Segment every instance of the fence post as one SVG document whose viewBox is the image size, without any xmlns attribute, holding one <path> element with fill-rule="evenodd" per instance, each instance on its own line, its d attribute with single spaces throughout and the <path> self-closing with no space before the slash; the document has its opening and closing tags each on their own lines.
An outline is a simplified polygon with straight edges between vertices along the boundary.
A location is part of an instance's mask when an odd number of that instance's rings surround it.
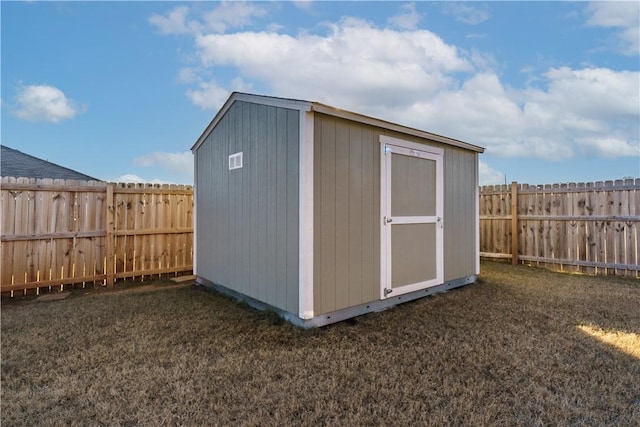
<svg viewBox="0 0 640 427">
<path fill-rule="evenodd" d="M 114 271 L 115 267 L 114 262 L 114 228 L 115 222 L 114 218 L 115 214 L 114 197 L 114 183 L 108 183 L 107 186 L 106 203 L 107 207 L 106 236 L 107 241 L 106 244 L 106 285 L 111 287 L 114 283 Z"/>
<path fill-rule="evenodd" d="M 518 218 L 517 205 L 518 207 L 517 198 L 517 182 L 513 181 L 511 184 L 511 237 L 512 265 L 517 265 L 518 261 L 518 254 L 519 250 L 518 245 Z"/>
</svg>

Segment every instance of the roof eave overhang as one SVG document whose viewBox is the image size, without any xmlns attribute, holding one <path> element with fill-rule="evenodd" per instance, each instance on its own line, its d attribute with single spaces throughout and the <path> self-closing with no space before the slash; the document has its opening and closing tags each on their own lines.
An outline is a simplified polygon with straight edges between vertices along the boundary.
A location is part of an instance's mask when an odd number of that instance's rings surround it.
<svg viewBox="0 0 640 427">
<path fill-rule="evenodd" d="M 379 119 L 348 111 L 329 106 L 324 104 L 313 102 L 311 107 L 312 111 L 362 123 L 413 136 L 465 149 L 479 153 L 483 153 L 485 148 L 462 141 L 416 129 Z"/>
<path fill-rule="evenodd" d="M 226 101 L 204 131 L 192 147 L 190 151 L 194 152 L 202 145 L 211 132 L 236 101 L 241 101 L 255 103 L 263 105 L 279 107 L 304 111 L 310 111 L 312 103 L 307 101 L 250 94 L 238 92 L 233 92 Z"/>
<path fill-rule="evenodd" d="M 195 152 L 204 142 L 211 132 L 226 113 L 236 101 L 241 101 L 304 111 L 312 111 L 382 128 L 393 131 L 414 136 L 436 142 L 465 149 L 479 153 L 484 153 L 484 148 L 455 139 L 409 127 L 345 110 L 340 109 L 327 105 L 315 102 L 250 94 L 238 92 L 233 92 L 192 147 L 192 152 Z"/>
</svg>

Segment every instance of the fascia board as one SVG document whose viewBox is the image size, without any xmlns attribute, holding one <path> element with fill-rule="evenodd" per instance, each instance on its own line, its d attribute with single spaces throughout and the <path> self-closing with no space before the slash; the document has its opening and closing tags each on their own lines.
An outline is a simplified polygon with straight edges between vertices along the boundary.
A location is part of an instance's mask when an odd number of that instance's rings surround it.
<svg viewBox="0 0 640 427">
<path fill-rule="evenodd" d="M 410 135 L 461 148 L 480 153 L 484 153 L 484 148 L 458 140 L 408 127 L 379 119 L 348 111 L 339 109 L 319 103 L 313 102 L 311 107 L 313 111 L 370 125 L 405 134 Z"/>
<path fill-rule="evenodd" d="M 311 103 L 307 101 L 258 95 L 237 92 L 233 92 L 218 112 L 192 147 L 190 151 L 195 152 L 199 148 L 226 113 L 236 101 L 243 101 L 263 105 L 272 106 L 303 111 L 310 111 L 311 107 Z"/>
</svg>

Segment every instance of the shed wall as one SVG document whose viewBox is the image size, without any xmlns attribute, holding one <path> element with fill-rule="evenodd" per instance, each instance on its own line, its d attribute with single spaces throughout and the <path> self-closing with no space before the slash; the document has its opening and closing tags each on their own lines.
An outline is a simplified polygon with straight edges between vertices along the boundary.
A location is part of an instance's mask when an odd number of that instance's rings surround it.
<svg viewBox="0 0 640 427">
<path fill-rule="evenodd" d="M 197 207 L 196 274 L 200 277 L 292 313 L 298 313 L 298 251 L 299 121 L 299 111 L 289 109 L 236 101 L 230 108 L 195 153 L 196 170 L 195 189 Z M 228 155 L 243 151 L 243 168 L 234 170 L 228 170 Z"/>
<path fill-rule="evenodd" d="M 476 274 L 476 261 L 479 256 L 479 248 L 476 239 L 476 231 L 479 226 L 479 222 L 476 216 L 477 191 L 478 185 L 477 180 L 478 154 L 474 152 L 455 147 L 445 146 L 444 163 L 444 260 L 444 280 L 448 281 L 469 276 Z"/>
<path fill-rule="evenodd" d="M 448 281 L 474 275 L 476 266 L 476 183 L 477 153 L 384 129 L 322 114 L 316 113 L 314 119 L 314 313 L 318 315 L 380 299 L 380 134 L 437 147 L 444 148 L 444 280 Z"/>
</svg>

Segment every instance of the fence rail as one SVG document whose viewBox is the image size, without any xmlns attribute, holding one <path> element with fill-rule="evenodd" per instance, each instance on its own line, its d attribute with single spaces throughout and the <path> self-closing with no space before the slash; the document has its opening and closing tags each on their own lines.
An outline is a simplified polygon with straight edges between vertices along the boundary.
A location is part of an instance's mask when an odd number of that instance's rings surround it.
<svg viewBox="0 0 640 427">
<path fill-rule="evenodd" d="M 168 273 L 186 272 L 192 270 L 193 254 L 193 191 L 191 186 L 175 185 L 110 183 L 87 181 L 17 178 L 3 177 L 0 186 L 1 199 L 0 242 L 1 259 L 0 288 L 1 293 L 53 286 L 101 281 L 108 286 L 118 279 Z"/>
<path fill-rule="evenodd" d="M 640 235 L 640 178 L 614 181 L 544 185 L 532 185 L 513 183 L 509 185 L 485 186 L 480 188 L 480 253 L 482 257 L 508 259 L 515 263 L 526 262 L 564 271 L 598 274 L 614 274 L 640 277 L 639 239 Z"/>
</svg>

